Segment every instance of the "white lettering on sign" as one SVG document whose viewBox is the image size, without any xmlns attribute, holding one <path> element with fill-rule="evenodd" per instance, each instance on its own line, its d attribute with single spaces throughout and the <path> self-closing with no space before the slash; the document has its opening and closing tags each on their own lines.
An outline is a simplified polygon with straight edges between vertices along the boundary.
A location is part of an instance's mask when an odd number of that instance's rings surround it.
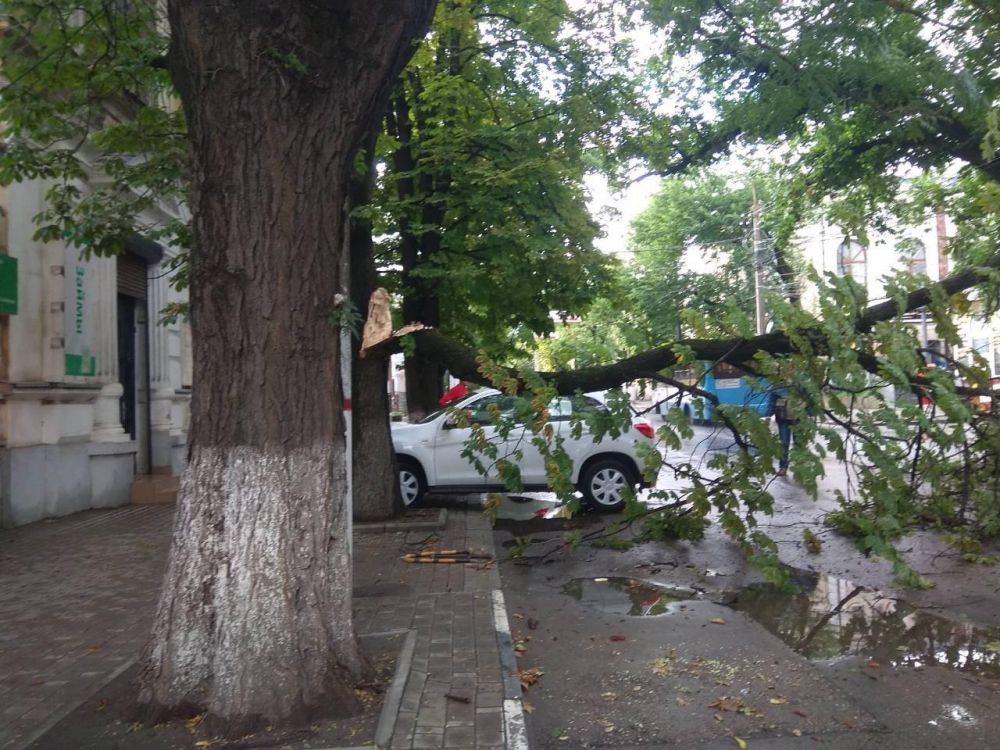
<svg viewBox="0 0 1000 750">
<path fill-rule="evenodd" d="M 79 335 L 83 336 L 85 322 L 84 307 L 85 297 L 86 297 L 84 284 L 85 280 L 85 269 L 81 266 L 77 266 L 75 276 L 75 332 Z"/>
</svg>

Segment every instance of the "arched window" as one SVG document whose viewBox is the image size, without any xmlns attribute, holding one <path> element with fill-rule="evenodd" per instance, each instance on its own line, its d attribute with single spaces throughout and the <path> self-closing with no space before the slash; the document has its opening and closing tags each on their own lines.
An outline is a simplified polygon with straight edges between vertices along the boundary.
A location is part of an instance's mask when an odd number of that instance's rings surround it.
<svg viewBox="0 0 1000 750">
<path fill-rule="evenodd" d="M 858 242 L 850 239 L 845 239 L 838 248 L 837 255 L 837 268 L 840 275 L 852 277 L 861 287 L 867 287 L 867 248 Z"/>
<path fill-rule="evenodd" d="M 905 264 L 908 271 L 914 275 L 926 274 L 927 268 L 926 246 L 920 239 L 914 238 L 907 238 L 900 241 L 897 246 L 897 250 L 903 263 Z"/>
</svg>

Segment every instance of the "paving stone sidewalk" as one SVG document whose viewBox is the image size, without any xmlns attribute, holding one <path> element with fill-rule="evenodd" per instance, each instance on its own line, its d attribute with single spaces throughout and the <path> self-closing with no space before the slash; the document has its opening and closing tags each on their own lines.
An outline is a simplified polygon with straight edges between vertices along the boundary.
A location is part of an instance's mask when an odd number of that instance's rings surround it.
<svg viewBox="0 0 1000 750">
<path fill-rule="evenodd" d="M 173 507 L 131 507 L 89 512 L 0 532 L 0 750 L 17 750 L 26 746 L 132 662 L 147 637 L 166 560 L 172 524 Z M 473 550 L 493 555 L 491 529 L 477 510 L 451 507 L 444 530 L 354 535 L 356 629 L 362 634 L 414 629 L 417 641 L 390 742 L 392 748 L 494 748 L 523 746 L 519 697 L 513 694 L 509 673 L 505 696 L 500 644 L 509 645 L 496 566 L 489 564 L 416 564 L 402 562 L 401 555 L 427 547 Z"/>
</svg>

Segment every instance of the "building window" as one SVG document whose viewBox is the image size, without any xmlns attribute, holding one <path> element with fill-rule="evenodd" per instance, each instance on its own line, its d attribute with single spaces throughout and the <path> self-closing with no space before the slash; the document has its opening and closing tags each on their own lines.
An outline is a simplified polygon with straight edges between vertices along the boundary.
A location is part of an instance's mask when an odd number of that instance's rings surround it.
<svg viewBox="0 0 1000 750">
<path fill-rule="evenodd" d="M 845 239 L 838 248 L 837 255 L 837 265 L 838 273 L 843 276 L 849 276 L 865 289 L 867 285 L 867 248 L 856 241 Z"/>
<path fill-rule="evenodd" d="M 900 241 L 897 246 L 897 251 L 907 270 L 914 275 L 923 275 L 927 273 L 927 267 L 926 246 L 921 240 L 914 238 L 907 238 Z"/>
</svg>

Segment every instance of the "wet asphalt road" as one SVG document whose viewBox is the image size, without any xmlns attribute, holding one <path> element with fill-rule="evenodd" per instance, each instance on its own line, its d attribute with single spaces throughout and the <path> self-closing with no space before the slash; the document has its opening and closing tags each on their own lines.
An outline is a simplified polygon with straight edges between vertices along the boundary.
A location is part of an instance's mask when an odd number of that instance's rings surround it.
<svg viewBox="0 0 1000 750">
<path fill-rule="evenodd" d="M 535 512 L 549 504 L 545 495 L 533 495 L 529 503 L 504 502 L 494 536 L 500 554 L 516 538 L 531 538 L 524 561 L 502 561 L 501 574 L 520 666 L 525 675 L 529 731 L 533 748 L 632 747 L 755 748 L 997 748 L 996 728 L 1000 726 L 1000 567 L 964 564 L 932 531 L 911 535 L 901 543 L 912 566 L 937 585 L 922 592 L 893 589 L 890 565 L 867 557 L 818 523 L 833 504 L 831 491 L 844 483 L 843 471 L 831 464 L 816 501 L 785 479 L 775 480 L 776 514 L 767 530 L 778 541 L 781 559 L 794 568 L 799 593 L 774 592 L 746 562 L 738 548 L 713 527 L 701 542 L 645 543 L 622 552 L 582 545 L 573 552 L 560 544 L 567 529 L 592 535 L 615 517 L 587 515 L 567 520 L 533 519 Z M 809 526 L 825 540 L 820 554 L 811 554 L 802 543 L 802 528 Z M 692 445 L 703 451 L 711 429 L 701 426 Z"/>
</svg>

